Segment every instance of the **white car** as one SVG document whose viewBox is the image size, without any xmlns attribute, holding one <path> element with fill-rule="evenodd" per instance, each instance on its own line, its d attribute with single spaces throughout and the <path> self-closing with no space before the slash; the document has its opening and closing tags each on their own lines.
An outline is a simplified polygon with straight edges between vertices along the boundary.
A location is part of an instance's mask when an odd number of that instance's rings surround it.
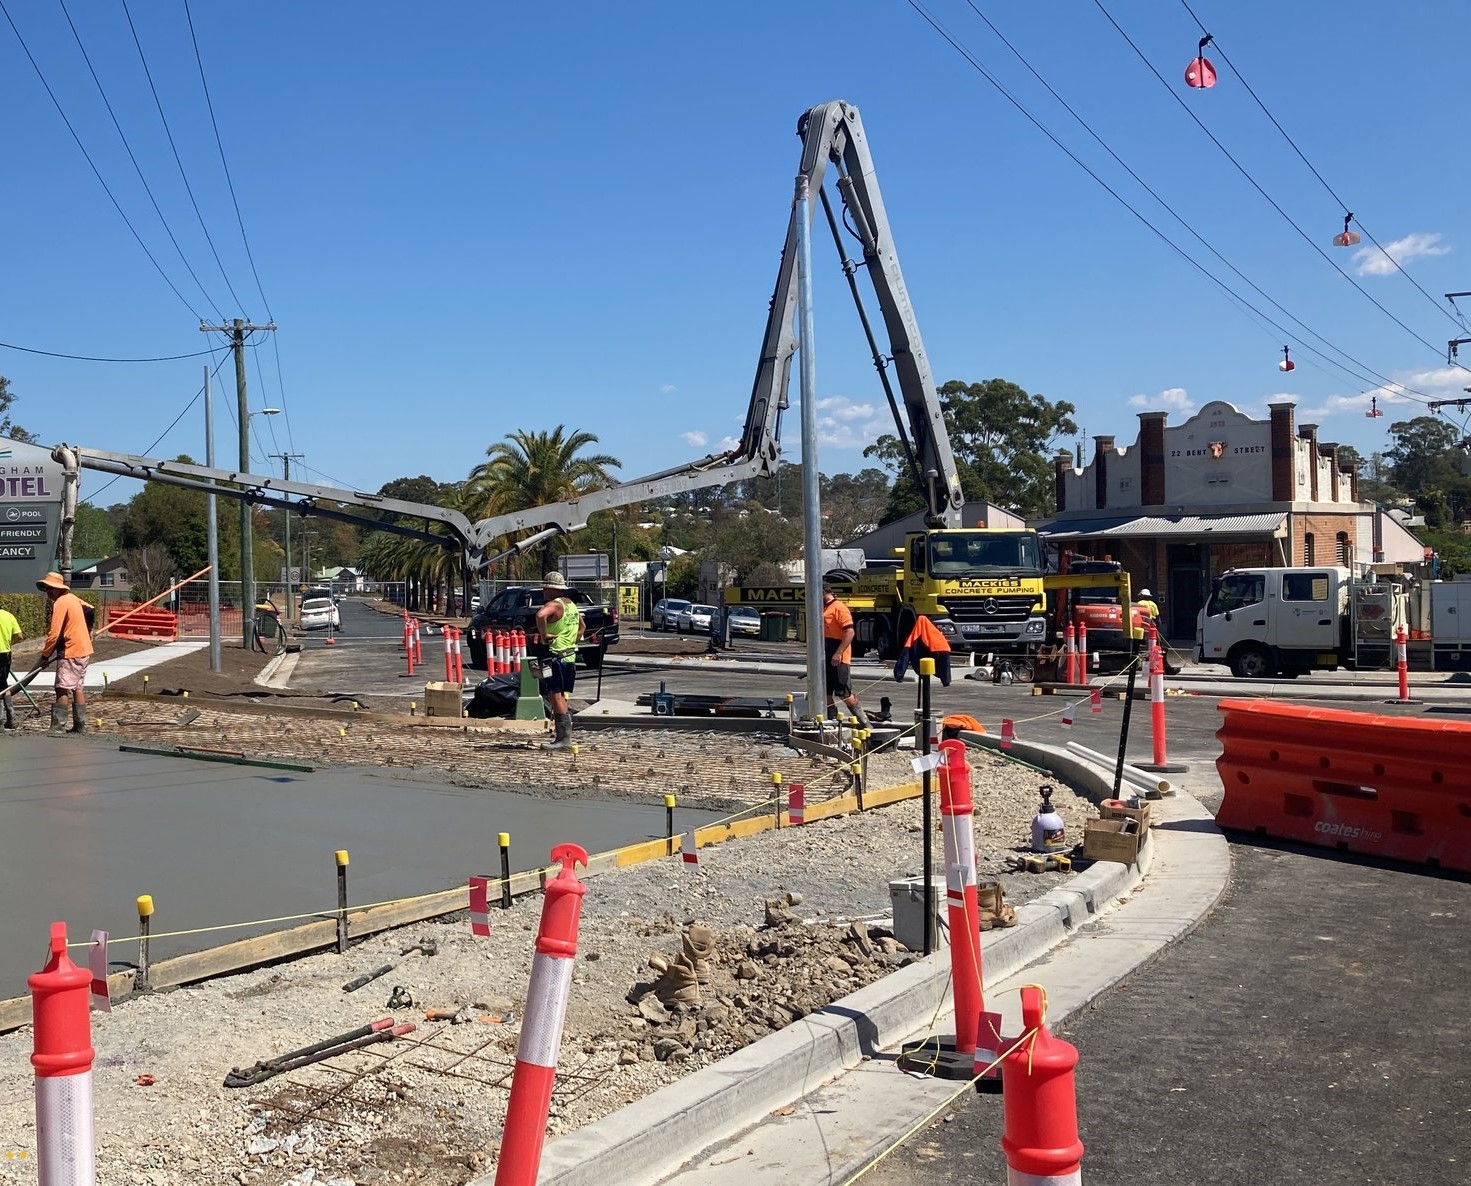
<svg viewBox="0 0 1471 1186">
<path fill-rule="evenodd" d="M 679 633 L 710 633 L 713 619 L 717 611 L 712 605 L 693 604 L 676 615 L 676 628 Z"/>
<path fill-rule="evenodd" d="M 303 600 L 300 605 L 299 620 L 300 628 L 304 630 L 329 628 L 340 631 L 340 614 L 337 606 L 330 597 L 314 597 Z"/>
</svg>

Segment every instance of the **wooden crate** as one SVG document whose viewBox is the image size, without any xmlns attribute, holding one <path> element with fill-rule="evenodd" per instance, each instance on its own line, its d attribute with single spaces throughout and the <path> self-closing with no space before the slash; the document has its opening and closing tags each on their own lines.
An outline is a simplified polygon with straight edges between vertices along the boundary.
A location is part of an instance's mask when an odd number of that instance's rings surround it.
<svg viewBox="0 0 1471 1186">
<path fill-rule="evenodd" d="M 1125 819 L 1101 819 L 1086 821 L 1083 854 L 1088 859 L 1098 861 L 1116 861 L 1129 865 L 1135 864 L 1143 833 L 1138 831 L 1125 832 L 1124 828 L 1135 828 L 1135 823 Z"/>
<path fill-rule="evenodd" d="M 1101 819 L 1134 819 L 1138 825 L 1138 830 L 1141 835 L 1147 831 L 1151 825 L 1151 804 L 1147 801 L 1142 802 L 1140 807 L 1132 808 L 1122 805 L 1117 801 L 1106 800 L 1099 807 Z"/>
</svg>

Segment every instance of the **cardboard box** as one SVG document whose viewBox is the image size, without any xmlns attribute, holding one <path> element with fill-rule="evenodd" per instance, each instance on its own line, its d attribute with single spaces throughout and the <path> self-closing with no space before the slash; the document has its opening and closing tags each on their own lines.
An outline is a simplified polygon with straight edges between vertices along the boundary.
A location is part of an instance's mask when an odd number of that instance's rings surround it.
<svg viewBox="0 0 1471 1186">
<path fill-rule="evenodd" d="M 462 684 L 440 681 L 432 681 L 425 684 L 425 716 L 463 718 Z"/>
<path fill-rule="evenodd" d="M 1137 824 L 1127 819 L 1089 819 L 1085 825 L 1083 855 L 1090 860 L 1103 861 L 1115 861 L 1129 865 L 1135 865 L 1143 833 L 1136 830 L 1127 832 L 1125 828 L 1136 828 Z"/>
<path fill-rule="evenodd" d="M 1100 805 L 1100 815 L 1102 819 L 1132 819 L 1136 821 L 1141 835 L 1147 831 L 1151 825 L 1151 804 L 1146 800 L 1137 808 L 1115 805 L 1117 801 L 1106 801 Z"/>
</svg>

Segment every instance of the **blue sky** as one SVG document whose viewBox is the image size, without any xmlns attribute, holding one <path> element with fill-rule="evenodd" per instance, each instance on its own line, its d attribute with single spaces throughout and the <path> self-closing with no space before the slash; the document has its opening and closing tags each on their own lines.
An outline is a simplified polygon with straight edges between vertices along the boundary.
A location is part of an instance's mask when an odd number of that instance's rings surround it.
<svg viewBox="0 0 1471 1186">
<path fill-rule="evenodd" d="M 1132 442 L 1139 409 L 1169 408 L 1173 424 L 1215 398 L 1263 416 L 1268 399 L 1289 394 L 1321 435 L 1371 452 L 1389 445 L 1388 425 L 1425 409 L 1381 390 L 1382 420 L 1362 415 L 1381 375 L 1437 398 L 1461 396 L 1471 373 L 1446 367 L 1445 341 L 1463 335 L 1441 294 L 1471 288 L 1462 3 L 1191 1 L 1221 48 L 1319 173 L 1429 296 L 1382 259 L 1328 247 L 1345 212 L 1264 115 L 1215 49 L 1218 86 L 1190 92 L 1181 79 L 1200 35 L 1181 0 L 1104 0 L 1104 7 L 1256 182 L 1384 311 L 1327 263 L 1207 139 L 1092 2 L 925 0 L 923 8 L 1055 135 L 1193 257 L 1337 364 L 1294 344 L 1292 375 L 1276 369 L 1286 338 L 1196 272 L 1057 148 L 904 0 L 590 5 L 259 3 L 245 12 L 190 2 L 206 75 L 260 289 L 251 271 L 206 107 L 182 0 L 6 0 L 5 6 L 106 184 L 182 298 L 150 263 L 61 119 L 8 22 L 0 22 L 7 176 L 0 342 L 61 353 L 128 358 L 188 354 L 223 344 L 197 324 L 241 316 L 280 327 L 250 355 L 251 408 L 282 407 L 286 415 L 255 420 L 257 469 L 269 453 L 302 452 L 293 472 L 368 490 L 402 474 L 459 479 L 507 432 L 566 425 L 596 433 L 629 478 L 705 454 L 741 426 L 788 214 L 801 111 L 835 97 L 860 105 L 909 288 L 937 380 L 1003 377 L 1076 406 L 1082 427 Z M 0 348 L 20 422 L 42 437 L 116 451 L 203 455 L 202 357 L 135 365 L 77 362 Z M 888 415 L 824 230 L 814 241 L 821 468 L 854 471 Z M 1203 249 L 1069 116 L 979 18 L 979 9 L 1128 164 L 1259 289 L 1343 353 L 1308 335 Z M 191 279 L 136 174 L 67 23 L 68 11 L 164 217 L 201 284 Z M 210 239 L 194 214 L 128 28 L 130 11 Z M 233 456 L 233 373 L 227 364 L 215 386 L 218 455 Z M 800 455 L 795 375 L 784 454 Z M 100 495 L 104 504 L 132 492 L 122 481 Z"/>
</svg>

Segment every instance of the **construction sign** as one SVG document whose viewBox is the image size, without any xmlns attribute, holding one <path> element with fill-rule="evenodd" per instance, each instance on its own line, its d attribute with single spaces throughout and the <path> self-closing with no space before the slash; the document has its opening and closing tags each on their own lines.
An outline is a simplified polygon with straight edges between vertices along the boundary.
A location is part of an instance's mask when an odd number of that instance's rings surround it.
<svg viewBox="0 0 1471 1186">
<path fill-rule="evenodd" d="M 618 613 L 620 618 L 639 619 L 641 615 L 640 586 L 636 584 L 619 584 L 617 598 Z"/>
</svg>

